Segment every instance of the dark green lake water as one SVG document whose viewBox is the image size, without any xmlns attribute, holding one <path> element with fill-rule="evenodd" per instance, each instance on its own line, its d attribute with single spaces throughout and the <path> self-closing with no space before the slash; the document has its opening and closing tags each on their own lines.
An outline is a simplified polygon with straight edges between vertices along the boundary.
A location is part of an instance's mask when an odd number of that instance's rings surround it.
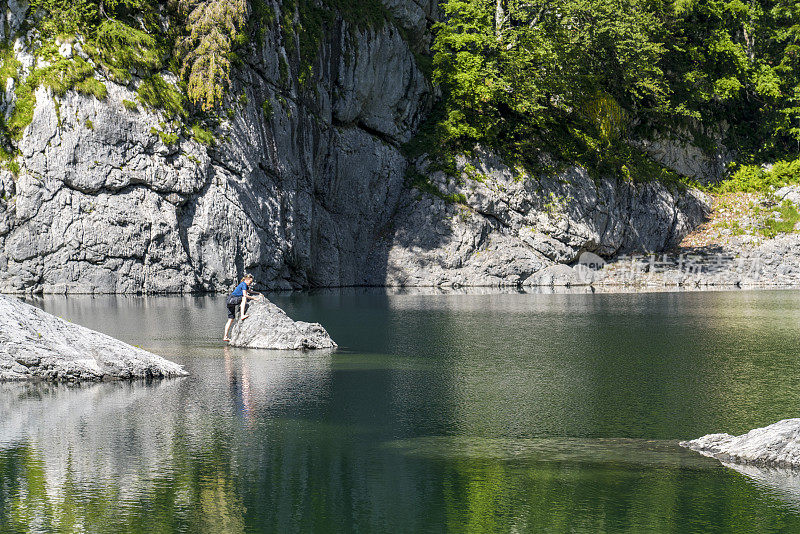
<svg viewBox="0 0 800 534">
<path fill-rule="evenodd" d="M 800 413 L 800 291 L 633 294 L 386 294 L 381 291 L 344 290 L 311 294 L 273 295 L 273 299 L 295 318 L 322 322 L 342 348 L 337 353 L 299 354 L 223 348 L 219 340 L 226 315 L 222 297 L 47 297 L 30 301 L 55 314 L 141 346 L 183 364 L 192 375 L 187 379 L 133 384 L 112 383 L 82 386 L 0 384 L 0 532 L 189 532 L 800 532 L 800 490 L 758 480 L 678 447 L 677 441 L 713 432 L 741 433 Z"/>
</svg>

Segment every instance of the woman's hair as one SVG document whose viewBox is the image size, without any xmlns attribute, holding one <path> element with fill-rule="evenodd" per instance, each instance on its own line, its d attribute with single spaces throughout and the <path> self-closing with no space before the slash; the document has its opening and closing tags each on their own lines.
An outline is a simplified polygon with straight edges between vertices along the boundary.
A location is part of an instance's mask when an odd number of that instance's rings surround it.
<svg viewBox="0 0 800 534">
<path fill-rule="evenodd" d="M 243 282 L 248 279 L 252 280 L 255 278 L 251 275 L 253 274 L 246 273 L 241 280 L 241 282 Z"/>
</svg>

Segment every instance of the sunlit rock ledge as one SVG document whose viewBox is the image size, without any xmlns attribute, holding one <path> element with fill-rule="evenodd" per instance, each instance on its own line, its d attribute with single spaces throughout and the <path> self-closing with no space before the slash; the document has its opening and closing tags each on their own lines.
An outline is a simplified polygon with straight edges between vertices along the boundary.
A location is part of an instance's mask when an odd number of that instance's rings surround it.
<svg viewBox="0 0 800 534">
<path fill-rule="evenodd" d="M 780 421 L 766 427 L 754 429 L 747 433 L 739 436 L 732 436 L 726 433 L 710 434 L 694 440 L 681 442 L 680 445 L 710 457 L 717 459 L 726 464 L 738 464 L 785 468 L 800 468 L 800 418 L 793 418 Z"/>
<path fill-rule="evenodd" d="M 14 298 L 0 295 L 0 381 L 17 380 L 82 381 L 175 377 L 188 375 L 181 366 L 144 350 L 127 344 L 104 334 L 70 323 Z"/>
<path fill-rule="evenodd" d="M 248 312 L 249 318 L 244 321 L 237 320 L 230 332 L 231 346 L 264 349 L 289 350 L 329 349 L 338 347 L 323 326 L 318 323 L 310 323 L 292 320 L 283 310 L 264 297 L 250 305 Z"/>
</svg>

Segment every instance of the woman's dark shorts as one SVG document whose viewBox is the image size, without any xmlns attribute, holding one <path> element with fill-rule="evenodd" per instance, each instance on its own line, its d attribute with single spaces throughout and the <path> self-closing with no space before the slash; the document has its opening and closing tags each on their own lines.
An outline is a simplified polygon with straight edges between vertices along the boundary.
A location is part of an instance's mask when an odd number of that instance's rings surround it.
<svg viewBox="0 0 800 534">
<path fill-rule="evenodd" d="M 239 296 L 229 296 L 226 301 L 226 305 L 228 310 L 228 319 L 236 319 L 236 314 L 237 309 L 241 304 L 243 297 Z"/>
</svg>

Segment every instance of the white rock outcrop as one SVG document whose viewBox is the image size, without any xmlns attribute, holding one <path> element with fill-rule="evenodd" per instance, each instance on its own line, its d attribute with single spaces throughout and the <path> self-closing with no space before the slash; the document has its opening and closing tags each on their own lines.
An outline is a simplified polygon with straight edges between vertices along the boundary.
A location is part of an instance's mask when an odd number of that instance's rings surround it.
<svg viewBox="0 0 800 534">
<path fill-rule="evenodd" d="M 264 297 L 250 305 L 248 312 L 249 317 L 244 321 L 236 321 L 230 332 L 231 346 L 238 347 L 284 350 L 330 349 L 338 347 L 324 328 L 318 323 L 310 323 L 292 320 L 283 310 Z"/>
<path fill-rule="evenodd" d="M 132 346 L 101 333 L 70 323 L 14 298 L 0 295 L 0 381 L 9 380 L 90 381 L 122 379 L 176 377 L 188 375 L 181 366 L 142 349 Z"/>
<path fill-rule="evenodd" d="M 739 436 L 732 436 L 726 433 L 710 434 L 694 440 L 681 442 L 680 445 L 710 457 L 717 459 L 726 464 L 737 464 L 784 468 L 789 467 L 800 467 L 800 418 L 793 418 L 780 421 L 766 427 L 754 429 L 747 433 Z"/>
</svg>

